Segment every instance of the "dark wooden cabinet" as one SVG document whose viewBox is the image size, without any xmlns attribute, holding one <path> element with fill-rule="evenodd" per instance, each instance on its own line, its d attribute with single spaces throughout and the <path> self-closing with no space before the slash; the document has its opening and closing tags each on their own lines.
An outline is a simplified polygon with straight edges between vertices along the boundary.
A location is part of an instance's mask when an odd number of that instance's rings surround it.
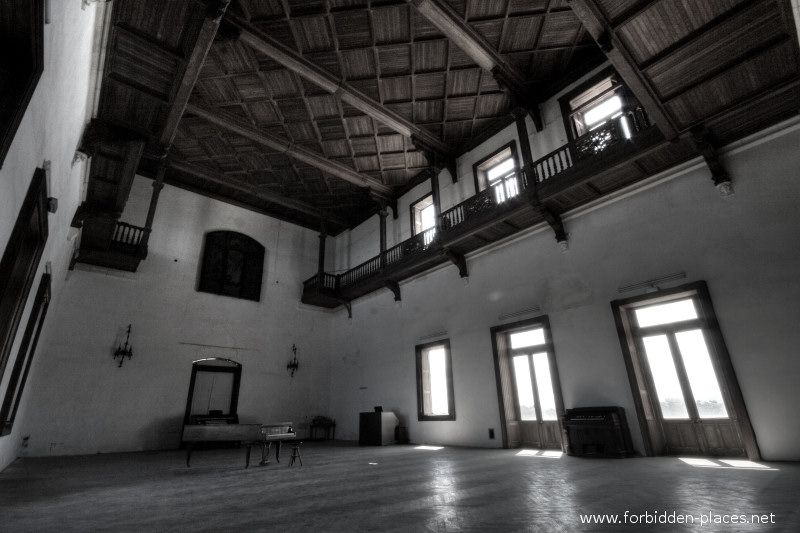
<svg viewBox="0 0 800 533">
<path fill-rule="evenodd" d="M 391 412 L 360 412 L 359 437 L 359 445 L 372 445 L 376 446 L 394 444 L 395 442 L 395 429 L 399 424 L 397 416 Z"/>
<path fill-rule="evenodd" d="M 627 457 L 633 454 L 632 443 L 623 407 L 585 407 L 567 410 L 562 420 L 568 443 L 567 450 L 568 455 L 575 456 L 604 457 Z"/>
</svg>

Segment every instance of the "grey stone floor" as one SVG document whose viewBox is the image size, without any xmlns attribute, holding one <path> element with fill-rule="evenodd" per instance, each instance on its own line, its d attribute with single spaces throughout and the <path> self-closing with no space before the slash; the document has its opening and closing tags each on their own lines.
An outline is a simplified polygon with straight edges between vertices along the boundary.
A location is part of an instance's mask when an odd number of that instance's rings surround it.
<svg viewBox="0 0 800 533">
<path fill-rule="evenodd" d="M 303 443 L 302 464 L 289 467 L 286 447 L 280 462 L 259 468 L 255 452 L 250 468 L 244 470 L 244 449 L 200 450 L 193 453 L 191 469 L 186 467 L 182 451 L 43 458 L 20 458 L 0 474 L 0 532 L 46 531 L 234 531 L 351 532 L 386 531 L 409 532 L 693 531 L 726 532 L 751 531 L 800 531 L 800 463 L 731 464 L 711 459 L 699 467 L 673 457 L 616 459 L 555 458 L 536 451 L 473 449 L 469 448 L 417 449 L 413 446 L 361 447 L 339 443 Z M 587 515 L 597 515 L 593 519 L 618 520 L 618 524 L 589 524 Z M 755 514 L 766 523 L 722 523 L 752 519 Z M 689 515 L 695 524 L 675 523 Z"/>
</svg>

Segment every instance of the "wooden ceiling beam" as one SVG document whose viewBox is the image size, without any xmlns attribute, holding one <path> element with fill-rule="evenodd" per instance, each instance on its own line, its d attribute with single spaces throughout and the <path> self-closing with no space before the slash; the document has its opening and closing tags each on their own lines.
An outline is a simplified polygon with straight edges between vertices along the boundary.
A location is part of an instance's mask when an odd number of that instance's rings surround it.
<svg viewBox="0 0 800 533">
<path fill-rule="evenodd" d="M 491 72 L 500 86 L 508 91 L 515 100 L 515 104 L 525 108 L 530 113 L 538 131 L 543 130 L 543 125 L 538 104 L 531 95 L 525 79 L 505 58 L 486 41 L 480 33 L 458 15 L 449 4 L 443 0 L 406 0 L 416 8 L 419 13 L 442 32 L 446 37 L 466 54 L 479 66 L 486 71 Z"/>
<path fill-rule="evenodd" d="M 291 142 L 283 137 L 266 132 L 220 109 L 210 109 L 191 102 L 186 107 L 186 111 L 197 116 L 230 132 L 240 135 L 266 147 L 278 151 L 334 176 L 354 184 L 360 187 L 367 188 L 380 195 L 389 198 L 393 197 L 393 189 L 374 177 L 362 174 L 343 164 L 329 159 L 323 155 Z"/>
<path fill-rule="evenodd" d="M 434 147 L 440 155 L 453 156 L 453 150 L 449 145 L 433 134 L 385 107 L 379 102 L 372 99 L 343 80 L 338 78 L 323 68 L 319 67 L 285 45 L 256 28 L 231 12 L 224 18 L 237 29 L 239 41 L 253 49 L 267 56 L 284 67 L 339 98 L 339 99 L 401 134 L 409 138 L 413 136 L 424 139 L 427 145 Z"/>
<path fill-rule="evenodd" d="M 212 183 L 251 195 L 263 200 L 319 219 L 328 223 L 332 223 L 344 227 L 349 227 L 349 223 L 332 214 L 325 212 L 314 206 L 252 185 L 232 180 L 223 174 L 203 168 L 181 159 L 171 158 L 169 162 L 169 168 L 199 178 L 204 181 Z"/>
<path fill-rule="evenodd" d="M 672 140 L 677 138 L 680 132 L 652 89 L 630 53 L 617 36 L 612 26 L 594 0 L 567 0 L 579 20 L 597 43 L 626 85 L 646 111 L 666 139 Z"/>
<path fill-rule="evenodd" d="M 231 0 L 206 0 L 206 13 L 194 46 L 189 56 L 183 73 L 173 93 L 172 104 L 159 140 L 163 145 L 170 146 L 174 139 L 178 126 L 209 50 L 217 33 L 220 22 Z"/>
</svg>

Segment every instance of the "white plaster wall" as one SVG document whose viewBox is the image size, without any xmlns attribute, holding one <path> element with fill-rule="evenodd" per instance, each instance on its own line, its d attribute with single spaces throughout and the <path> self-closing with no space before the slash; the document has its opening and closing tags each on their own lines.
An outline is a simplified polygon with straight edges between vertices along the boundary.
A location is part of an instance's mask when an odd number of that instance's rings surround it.
<svg viewBox="0 0 800 533">
<path fill-rule="evenodd" d="M 688 165 L 685 171 L 615 201 L 564 218 L 570 237 L 570 251 L 561 253 L 549 229 L 535 230 L 487 253 L 468 256 L 469 284 L 464 286 L 451 264 L 401 284 L 403 307 L 396 307 L 388 290 L 354 301 L 352 322 L 343 311 L 335 316 L 330 401 L 338 422 L 337 437 L 355 439 L 358 434 L 358 413 L 378 405 L 394 410 L 408 427 L 412 442 L 499 447 L 500 421 L 489 328 L 501 324 L 500 315 L 538 305 L 550 319 L 565 406 L 620 405 L 627 409 L 637 450 L 643 450 L 630 389 L 609 302 L 632 294 L 619 294 L 618 287 L 680 271 L 686 272 L 686 282 L 706 279 L 764 459 L 800 460 L 800 427 L 793 423 L 800 400 L 800 360 L 797 356 L 800 286 L 796 276 L 800 262 L 798 243 L 800 184 L 796 178 L 800 164 L 800 125 L 769 142 L 736 148 L 723 158 L 737 188 L 734 197 L 720 198 L 712 184 L 707 168 L 701 164 Z M 414 347 L 425 335 L 445 331 L 451 343 L 457 420 L 452 422 L 417 422 Z M 498 439 L 489 440 L 487 428 L 495 428 Z"/>
<path fill-rule="evenodd" d="M 71 252 L 72 242 L 67 240 L 69 224 L 79 202 L 83 163 L 72 165 L 72 159 L 82 133 L 87 103 L 91 49 L 96 5 L 82 10 L 80 1 L 50 2 L 50 23 L 44 26 L 44 70 L 0 171 L 0 250 L 4 250 L 36 168 L 42 167 L 45 160 L 51 161 L 49 195 L 58 199 L 58 212 L 48 215 L 49 235 L 6 369 L 12 368 L 41 276 L 48 261 L 52 269 L 52 302 L 60 301 L 63 283 Z M 26 435 L 23 427 L 27 418 L 30 399 L 35 394 L 29 377 L 11 434 L 0 438 L 0 471 L 19 455 Z M 6 372 L 0 387 L 0 398 L 4 397 L 10 372 Z M 49 320 L 44 325 L 43 336 L 50 327 Z"/>
<path fill-rule="evenodd" d="M 83 267 L 71 272 L 58 305 L 51 312 L 49 334 L 41 340 L 31 387 L 37 392 L 25 430 L 30 437 L 27 455 L 53 455 L 177 448 L 185 411 L 192 361 L 207 357 L 226 357 L 243 364 L 238 412 L 242 422 L 294 421 L 298 426 L 317 414 L 327 414 L 329 362 L 328 349 L 330 314 L 300 304 L 303 276 L 317 264 L 318 233 L 165 185 L 160 198 L 147 257 L 134 274 Z M 212 230 L 236 230 L 258 240 L 266 250 L 260 303 L 195 291 L 204 236 Z M 153 182 L 137 176 L 123 219 L 138 224 L 144 220 Z M 123 341 L 127 324 L 132 324 L 133 357 L 120 368 L 112 357 L 115 345 Z M 295 343 L 301 367 L 293 379 L 285 369 Z"/>
</svg>

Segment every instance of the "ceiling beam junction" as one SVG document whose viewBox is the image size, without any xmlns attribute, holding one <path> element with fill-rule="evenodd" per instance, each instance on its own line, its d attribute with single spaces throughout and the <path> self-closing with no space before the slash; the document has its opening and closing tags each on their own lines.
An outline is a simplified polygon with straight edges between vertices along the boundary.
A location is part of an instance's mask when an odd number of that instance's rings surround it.
<svg viewBox="0 0 800 533">
<path fill-rule="evenodd" d="M 420 14 L 436 27 L 452 42 L 473 60 L 481 68 L 491 73 L 501 88 L 507 91 L 513 100 L 513 105 L 525 107 L 529 111 L 538 132 L 543 130 L 543 123 L 538 103 L 531 93 L 523 76 L 469 24 L 465 21 L 444 0 L 406 0 L 415 7 Z"/>
</svg>

